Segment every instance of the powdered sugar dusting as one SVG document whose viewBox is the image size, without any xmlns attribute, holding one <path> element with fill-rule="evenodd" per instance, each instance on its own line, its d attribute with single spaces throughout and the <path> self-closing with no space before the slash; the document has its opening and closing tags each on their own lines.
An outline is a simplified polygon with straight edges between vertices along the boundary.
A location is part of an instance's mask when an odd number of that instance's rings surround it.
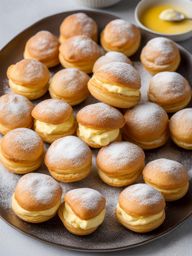
<svg viewBox="0 0 192 256">
<path fill-rule="evenodd" d="M 175 43 L 171 40 L 167 38 L 161 37 L 157 37 L 152 39 L 146 44 L 154 50 L 162 52 L 164 54 L 169 54 L 173 52 L 175 48 Z"/>
<path fill-rule="evenodd" d="M 111 33 L 115 33 L 114 34 L 118 33 L 119 36 L 123 36 L 127 38 L 132 38 L 134 37 L 134 33 L 133 31 L 134 25 L 124 20 L 120 19 L 117 19 L 112 21 L 107 25 L 111 27 L 110 28 Z"/>
<path fill-rule="evenodd" d="M 99 51 L 99 47 L 98 46 L 93 40 L 88 37 L 84 36 L 75 36 L 68 40 L 71 40 L 71 46 L 75 51 L 80 53 L 85 56 L 91 56 L 96 50 L 96 52 Z"/>
<path fill-rule="evenodd" d="M 74 24 L 79 24 L 81 27 L 83 31 L 83 35 L 84 34 L 88 36 L 90 35 L 92 31 L 94 26 L 95 26 L 95 22 L 89 17 L 84 13 L 77 13 L 73 15 L 73 17 L 74 15 L 76 19 L 74 20 Z"/>
</svg>

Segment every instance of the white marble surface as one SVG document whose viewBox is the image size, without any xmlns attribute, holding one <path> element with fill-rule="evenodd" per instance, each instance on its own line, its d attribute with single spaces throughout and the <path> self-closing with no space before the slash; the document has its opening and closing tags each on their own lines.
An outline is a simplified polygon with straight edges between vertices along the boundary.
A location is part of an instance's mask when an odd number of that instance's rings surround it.
<svg viewBox="0 0 192 256">
<path fill-rule="evenodd" d="M 67 10 L 80 9 L 84 8 L 76 4 L 76 0 L 0 0 L 0 48 L 2 48 L 11 38 L 36 21 L 46 16 Z M 47 244 L 29 237 L 13 229 L 1 220 L 0 221 L 0 255 L 3 256 L 5 255 L 10 256 L 14 255 L 25 256 L 51 256 L 55 255 L 59 256 L 64 255 L 72 256 L 83 255 L 84 253 L 73 252 L 64 250 L 64 249 Z M 192 255 L 192 218 L 190 218 L 181 226 L 165 237 L 157 240 L 147 245 L 121 252 L 111 253 L 107 255 L 125 255 L 134 256 L 139 255 L 148 256 L 153 255 L 160 256 L 160 255 L 167 256 L 188 256 Z M 134 7 L 138 1 L 130 0 L 123 0 L 121 3 L 105 10 L 113 13 L 133 22 L 134 16 Z M 182 43 L 183 46 L 192 52 L 192 40 L 189 40 Z M 106 255 L 103 253 L 94 253 L 90 255 Z"/>
</svg>

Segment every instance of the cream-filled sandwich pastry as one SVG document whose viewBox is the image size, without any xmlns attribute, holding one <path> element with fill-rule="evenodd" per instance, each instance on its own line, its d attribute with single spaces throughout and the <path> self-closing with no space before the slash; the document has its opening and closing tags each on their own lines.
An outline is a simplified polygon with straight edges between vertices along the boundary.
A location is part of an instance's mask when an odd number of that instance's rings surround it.
<svg viewBox="0 0 192 256">
<path fill-rule="evenodd" d="M 48 220 L 56 214 L 59 207 L 61 203 L 62 190 L 59 184 L 51 177 L 47 175 L 38 173 L 30 173 L 22 176 L 17 184 L 14 192 L 12 198 L 12 209 L 17 216 L 21 219 L 27 222 L 34 223 L 40 223 Z"/>
<path fill-rule="evenodd" d="M 135 232 L 142 233 L 148 232 L 153 230 L 160 226 L 164 222 L 165 218 L 165 202 L 164 198 L 160 192 L 156 190 L 152 187 L 146 184 L 140 184 L 131 185 L 125 189 L 120 193 L 118 202 L 116 210 L 116 216 L 119 222 L 125 227 Z"/>
<path fill-rule="evenodd" d="M 92 233 L 103 223 L 105 216 L 105 198 L 97 191 L 93 189 L 89 188 L 80 188 L 78 189 L 74 189 L 66 193 L 64 199 L 64 203 L 60 207 L 58 212 L 60 218 L 67 230 L 73 234 L 81 236 L 88 235 Z"/>
<path fill-rule="evenodd" d="M 102 103 L 96 103 L 94 104 L 88 105 L 80 110 L 77 114 L 78 129 L 77 132 L 78 136 L 83 140 L 90 146 L 94 148 L 99 148 L 107 145 L 116 140 L 121 140 L 120 128 L 122 128 L 125 122 L 122 114 L 116 109 L 106 104 Z"/>
<path fill-rule="evenodd" d="M 55 99 L 48 99 L 43 101 L 36 105 L 32 112 L 32 116 L 34 117 L 34 127 L 35 131 L 39 134 L 44 141 L 50 143 L 57 139 L 65 136 L 74 134 L 74 133 L 76 129 L 76 123 L 75 118 L 73 114 L 73 110 L 71 106 L 67 103 L 61 100 Z"/>
</svg>

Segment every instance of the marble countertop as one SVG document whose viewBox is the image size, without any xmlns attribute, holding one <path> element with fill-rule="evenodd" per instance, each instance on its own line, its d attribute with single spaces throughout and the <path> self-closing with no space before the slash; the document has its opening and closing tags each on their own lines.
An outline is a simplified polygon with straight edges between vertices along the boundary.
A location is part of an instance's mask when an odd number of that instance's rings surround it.
<svg viewBox="0 0 192 256">
<path fill-rule="evenodd" d="M 53 0 L 55 1 L 47 0 L 0 0 L 0 49 L 16 35 L 28 26 L 42 18 L 59 12 L 76 9 L 85 9 L 77 3 L 75 0 Z M 78 256 L 86 254 L 72 251 L 67 251 L 60 247 L 56 247 L 31 238 L 15 230 L 0 219 L 0 255 L 4 256 L 5 255 L 10 256 L 14 255 L 25 256 L 51 256 L 55 255 L 59 256 L 63 255 L 72 256 Z M 116 255 L 123 256 L 125 255 L 134 256 L 138 255 L 147 256 L 153 255 L 160 256 L 160 255 L 177 256 L 183 255 L 184 256 L 192 255 L 191 251 L 192 249 L 192 218 L 190 218 L 178 228 L 166 236 L 148 244 L 140 247 L 120 252 L 108 253 L 107 255 Z M 122 0 L 120 3 L 112 7 L 103 9 L 132 22 L 134 22 L 134 8 L 138 1 Z M 192 39 L 180 43 L 181 44 L 192 53 Z M 93 253 L 92 256 L 101 255 L 101 253 Z"/>
</svg>

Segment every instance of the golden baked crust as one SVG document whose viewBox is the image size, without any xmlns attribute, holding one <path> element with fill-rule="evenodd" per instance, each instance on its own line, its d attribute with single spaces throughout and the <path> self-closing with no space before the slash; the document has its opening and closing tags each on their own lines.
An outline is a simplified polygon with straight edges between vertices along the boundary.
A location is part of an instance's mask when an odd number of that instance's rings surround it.
<svg viewBox="0 0 192 256">
<path fill-rule="evenodd" d="M 103 48 L 107 51 L 118 51 L 123 53 L 128 56 L 130 56 L 134 54 L 138 49 L 140 44 L 141 36 L 140 30 L 134 25 L 124 20 L 118 19 L 117 19 L 108 23 L 101 34 L 101 44 Z"/>
<path fill-rule="evenodd" d="M 9 131 L 13 129 L 22 127 L 27 128 L 31 128 L 33 123 L 33 120 L 31 114 L 33 108 L 33 104 L 26 98 L 23 96 L 12 93 L 8 94 L 6 94 L 0 97 L 0 133 L 5 134 Z"/>
<path fill-rule="evenodd" d="M 99 57 L 101 58 L 98 58 L 93 67 L 93 73 L 94 73 L 102 66 L 109 63 L 116 62 L 121 62 L 129 64 L 132 64 L 131 60 L 124 54 L 120 52 L 112 51 L 110 51 L 105 54 L 106 55 Z"/>
<path fill-rule="evenodd" d="M 59 52 L 59 43 L 57 37 L 52 34 L 51 32 L 47 31 L 40 31 L 37 33 L 28 40 L 25 46 L 24 54 L 24 58 L 27 59 L 35 59 L 43 63 L 48 67 L 52 67 L 60 63 L 58 58 Z"/>
<path fill-rule="evenodd" d="M 84 35 L 91 38 L 92 40 L 97 41 L 98 34 L 98 30 L 96 22 L 90 17 L 87 14 L 83 13 L 77 13 L 70 15 L 64 19 L 60 26 L 60 39 L 59 37 L 60 43 L 62 43 L 69 38 L 75 36 L 80 35 Z"/>
<path fill-rule="evenodd" d="M 62 65 L 66 68 L 73 68 L 71 67 L 77 68 L 87 73 L 91 73 L 92 71 L 93 66 L 95 62 L 103 53 L 102 49 L 96 44 L 93 40 L 86 36 L 75 36 L 68 39 L 63 43 L 61 45 L 59 49 L 59 58 Z"/>
<path fill-rule="evenodd" d="M 77 114 L 77 122 L 87 127 L 93 128 L 96 129 L 103 129 L 107 130 L 118 129 L 123 127 L 125 121 L 121 112 L 114 108 L 106 104 L 102 103 L 96 103 L 94 104 L 88 105 L 81 109 Z"/>
<path fill-rule="evenodd" d="M 181 59 L 179 50 L 176 44 L 171 40 L 167 38 L 160 37 L 156 37 L 156 38 L 150 40 L 143 49 L 141 53 L 141 61 L 144 66 L 147 70 L 153 74 L 164 71 L 175 71 L 178 67 L 180 63 L 180 59 Z"/>
<path fill-rule="evenodd" d="M 158 104 L 163 107 L 166 111 L 167 112 L 175 112 L 183 108 L 190 102 L 191 98 L 191 88 L 188 82 L 183 76 L 178 73 L 174 72 L 161 72 L 152 77 L 152 78 L 149 84 L 148 94 L 149 100 Z"/>
<path fill-rule="evenodd" d="M 52 78 L 50 82 L 50 84 L 49 91 L 52 98 L 56 98 L 61 99 L 73 106 L 74 105 L 78 104 L 84 100 L 85 100 L 89 93 L 88 91 L 87 84 L 89 80 L 89 76 L 85 73 L 75 68 L 67 68 L 69 69 L 64 69 L 57 72 Z"/>
</svg>

